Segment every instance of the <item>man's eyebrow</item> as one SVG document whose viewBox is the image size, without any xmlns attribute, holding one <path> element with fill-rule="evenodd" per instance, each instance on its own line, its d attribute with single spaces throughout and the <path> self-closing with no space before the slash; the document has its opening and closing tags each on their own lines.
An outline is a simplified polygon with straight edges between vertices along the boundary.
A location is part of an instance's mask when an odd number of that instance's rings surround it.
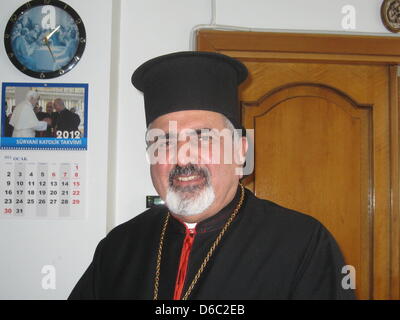
<svg viewBox="0 0 400 320">
<path fill-rule="evenodd" d="M 199 128 L 195 129 L 188 129 L 188 130 L 191 134 L 192 132 L 196 134 L 196 135 L 200 135 L 205 132 L 208 132 L 214 130 L 211 128 Z M 167 132 L 167 133 L 160 135 L 158 135 L 154 138 L 161 139 L 166 139 L 175 138 L 178 136 L 174 133 L 171 133 Z"/>
<path fill-rule="evenodd" d="M 212 128 L 198 128 L 196 129 L 187 129 L 183 131 L 184 135 L 187 136 L 194 136 L 192 135 L 202 136 L 200 135 L 209 132 L 213 130 Z"/>
<path fill-rule="evenodd" d="M 194 129 L 194 131 L 195 131 L 197 135 L 201 135 L 201 133 L 208 132 L 214 130 L 211 128 L 197 128 L 199 129 Z"/>
<path fill-rule="evenodd" d="M 167 134 L 159 135 L 158 134 L 157 139 L 164 139 L 166 140 L 170 138 L 171 136 L 173 137 L 175 136 L 169 133 L 165 133 Z"/>
</svg>

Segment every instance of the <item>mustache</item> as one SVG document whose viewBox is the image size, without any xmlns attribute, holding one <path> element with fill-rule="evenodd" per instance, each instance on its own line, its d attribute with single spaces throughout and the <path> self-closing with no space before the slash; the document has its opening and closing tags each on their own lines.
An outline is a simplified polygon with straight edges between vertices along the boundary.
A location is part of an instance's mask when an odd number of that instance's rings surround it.
<svg viewBox="0 0 400 320">
<path fill-rule="evenodd" d="M 206 185 L 208 185 L 210 176 L 208 169 L 206 168 L 199 167 L 192 164 L 188 164 L 188 165 L 181 167 L 183 166 L 176 165 L 171 171 L 169 175 L 169 185 L 174 188 L 173 182 L 176 177 L 182 175 L 197 175 L 206 179 Z"/>
</svg>

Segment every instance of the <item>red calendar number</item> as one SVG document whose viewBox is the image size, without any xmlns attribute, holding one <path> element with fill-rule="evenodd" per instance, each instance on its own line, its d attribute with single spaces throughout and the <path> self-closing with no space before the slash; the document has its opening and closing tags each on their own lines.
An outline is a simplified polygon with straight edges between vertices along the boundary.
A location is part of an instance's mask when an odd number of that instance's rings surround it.
<svg viewBox="0 0 400 320">
<path fill-rule="evenodd" d="M 4 210 L 4 214 L 12 214 L 12 209 L 10 208 L 5 208 Z"/>
<path fill-rule="evenodd" d="M 72 202 L 72 204 L 76 204 L 76 205 L 80 204 L 80 200 L 76 199 L 73 199 Z"/>
</svg>

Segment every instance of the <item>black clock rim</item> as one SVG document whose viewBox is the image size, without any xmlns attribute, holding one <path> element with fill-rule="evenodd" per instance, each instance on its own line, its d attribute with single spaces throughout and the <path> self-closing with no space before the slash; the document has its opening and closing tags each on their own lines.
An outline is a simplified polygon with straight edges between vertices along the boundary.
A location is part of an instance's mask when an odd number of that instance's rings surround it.
<svg viewBox="0 0 400 320">
<path fill-rule="evenodd" d="M 16 68 L 27 75 L 37 79 L 49 79 L 61 76 L 72 70 L 79 62 L 84 52 L 86 45 L 86 32 L 84 24 L 78 13 L 68 4 L 59 0 L 52 0 L 48 1 L 44 0 L 33 0 L 27 2 L 19 7 L 11 16 L 7 23 L 4 34 L 4 44 L 7 56 Z M 29 69 L 20 63 L 13 52 L 11 41 L 11 31 L 18 18 L 26 11 L 35 7 L 42 6 L 45 5 L 49 5 L 57 7 L 63 10 L 67 13 L 76 21 L 81 21 L 75 25 L 77 25 L 80 39 L 77 50 L 73 58 L 61 69 L 49 72 L 40 72 Z M 8 33 L 9 37 L 5 37 Z M 62 74 L 59 70 L 63 70 Z"/>
</svg>

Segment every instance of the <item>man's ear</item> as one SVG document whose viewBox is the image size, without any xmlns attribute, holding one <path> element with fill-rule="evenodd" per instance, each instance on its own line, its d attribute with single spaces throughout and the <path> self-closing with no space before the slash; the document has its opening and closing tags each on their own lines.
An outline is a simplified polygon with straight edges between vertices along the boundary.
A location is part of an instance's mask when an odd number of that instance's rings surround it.
<svg viewBox="0 0 400 320">
<path fill-rule="evenodd" d="M 242 144 L 242 150 L 243 154 L 242 152 L 243 157 L 247 157 L 246 156 L 248 150 L 249 144 L 248 146 L 248 141 L 247 136 L 243 136 L 242 138 L 241 136 Z"/>
<path fill-rule="evenodd" d="M 243 176 L 243 168 L 245 167 L 246 159 L 246 155 L 249 147 L 247 138 L 246 136 L 242 136 L 238 139 L 240 140 L 234 144 L 236 145 L 235 152 L 234 161 L 238 166 L 235 170 L 236 174 L 239 175 L 240 180 Z"/>
<path fill-rule="evenodd" d="M 244 163 L 248 149 L 249 148 L 248 141 L 246 136 L 242 136 L 244 137 L 240 137 L 238 142 L 235 143 L 235 152 L 237 153 L 235 156 L 235 160 L 237 161 L 244 162 L 241 164 L 245 164 Z"/>
</svg>

